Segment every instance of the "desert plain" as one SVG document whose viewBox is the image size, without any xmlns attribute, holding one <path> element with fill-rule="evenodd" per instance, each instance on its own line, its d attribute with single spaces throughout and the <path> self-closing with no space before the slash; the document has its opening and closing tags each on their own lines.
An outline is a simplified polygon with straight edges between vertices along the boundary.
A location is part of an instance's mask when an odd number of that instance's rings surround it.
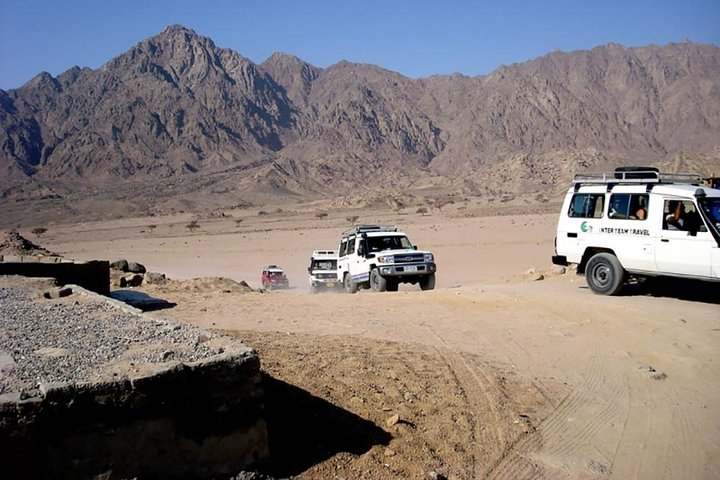
<svg viewBox="0 0 720 480">
<path fill-rule="evenodd" d="M 268 430 L 275 463 L 265 470 L 275 477 L 329 478 L 568 479 L 720 479 L 720 297 L 715 286 L 683 285 L 654 292 L 634 285 L 615 298 L 595 295 L 572 269 L 563 272 L 551 266 L 557 207 L 495 211 L 447 209 L 425 213 L 384 209 L 353 211 L 332 210 L 320 216 L 314 208 L 241 211 L 199 218 L 183 215 L 50 225 L 41 239 L 22 233 L 51 251 L 77 260 L 126 259 L 142 263 L 149 271 L 165 273 L 172 281 L 165 285 L 147 285 L 135 288 L 172 306 L 148 314 L 235 335 L 259 351 L 268 386 Z M 396 224 L 420 248 L 434 251 L 438 268 L 436 290 L 422 292 L 418 286 L 400 285 L 400 292 L 310 293 L 306 271 L 311 250 L 336 248 L 341 232 L 350 226 L 348 216 L 357 216 L 357 223 Z M 260 270 L 269 263 L 282 266 L 290 279 L 289 290 L 261 291 Z M 254 291 L 234 286 L 244 280 Z M 186 228 L 194 218 L 199 228 Z"/>
</svg>

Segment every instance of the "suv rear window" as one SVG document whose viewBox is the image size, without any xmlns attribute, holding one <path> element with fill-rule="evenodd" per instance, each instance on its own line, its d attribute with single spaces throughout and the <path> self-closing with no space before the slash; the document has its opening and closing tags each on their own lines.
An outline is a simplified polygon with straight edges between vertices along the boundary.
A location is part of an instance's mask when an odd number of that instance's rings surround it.
<svg viewBox="0 0 720 480">
<path fill-rule="evenodd" d="M 601 218 L 603 214 L 604 201 L 605 195 L 598 193 L 578 193 L 573 196 L 569 211 L 568 216 L 575 218 Z"/>
</svg>

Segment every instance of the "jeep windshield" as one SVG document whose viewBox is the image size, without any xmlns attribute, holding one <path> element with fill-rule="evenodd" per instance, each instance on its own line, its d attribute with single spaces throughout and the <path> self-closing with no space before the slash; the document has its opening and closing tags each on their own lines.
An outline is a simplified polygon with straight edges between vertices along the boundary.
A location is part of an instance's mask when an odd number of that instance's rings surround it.
<svg viewBox="0 0 720 480">
<path fill-rule="evenodd" d="M 403 235 L 396 235 L 392 236 L 387 236 L 367 237 L 367 243 L 369 252 L 378 252 L 386 250 L 407 249 L 413 249 L 413 246 L 407 237 Z"/>
<path fill-rule="evenodd" d="M 314 260 L 312 266 L 312 270 L 318 270 L 333 271 L 337 269 L 337 260 Z"/>
<path fill-rule="evenodd" d="M 698 199 L 698 202 L 700 207 L 709 221 L 711 228 L 715 230 L 716 235 L 720 235 L 720 198 L 716 197 L 707 197 Z"/>
</svg>

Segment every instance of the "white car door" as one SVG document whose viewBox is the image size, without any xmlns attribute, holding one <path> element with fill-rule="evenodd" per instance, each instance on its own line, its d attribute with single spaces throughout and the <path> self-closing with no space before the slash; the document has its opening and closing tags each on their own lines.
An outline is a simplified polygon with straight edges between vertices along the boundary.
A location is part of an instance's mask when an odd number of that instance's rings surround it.
<svg viewBox="0 0 720 480">
<path fill-rule="evenodd" d="M 687 276 L 708 278 L 712 276 L 712 257 L 718 257 L 718 247 L 716 241 L 709 232 L 698 231 L 694 236 L 690 232 L 677 230 L 662 230 L 656 241 L 655 260 L 659 273 Z"/>
</svg>

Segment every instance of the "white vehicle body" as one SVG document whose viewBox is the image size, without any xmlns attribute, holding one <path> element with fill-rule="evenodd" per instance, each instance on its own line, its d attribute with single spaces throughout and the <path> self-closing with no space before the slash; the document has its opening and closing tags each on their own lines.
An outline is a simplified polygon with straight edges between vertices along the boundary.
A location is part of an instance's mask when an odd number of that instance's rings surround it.
<svg viewBox="0 0 720 480">
<path fill-rule="evenodd" d="M 585 273 L 590 287 L 595 293 L 612 295 L 619 292 L 628 277 L 668 276 L 720 282 L 720 190 L 703 186 L 699 174 L 663 174 L 654 170 L 619 169 L 612 173 L 593 173 L 576 175 L 573 186 L 567 192 L 559 218 L 556 237 L 556 252 L 552 262 L 559 265 L 578 264 L 578 273 Z M 675 211 L 680 212 L 681 222 L 676 224 Z"/>
<path fill-rule="evenodd" d="M 308 268 L 309 280 L 309 284 L 312 292 L 316 293 L 320 291 L 342 286 L 337 274 L 338 251 L 334 250 L 314 250 L 310 260 L 310 264 Z"/>
<path fill-rule="evenodd" d="M 403 232 L 398 232 L 396 227 L 369 225 L 360 225 L 343 233 L 338 252 L 338 276 L 348 293 L 354 293 L 360 288 L 368 288 L 374 291 L 397 291 L 399 283 L 419 284 L 422 290 L 432 290 L 435 285 L 436 264 L 432 252 L 418 250 Z"/>
</svg>

